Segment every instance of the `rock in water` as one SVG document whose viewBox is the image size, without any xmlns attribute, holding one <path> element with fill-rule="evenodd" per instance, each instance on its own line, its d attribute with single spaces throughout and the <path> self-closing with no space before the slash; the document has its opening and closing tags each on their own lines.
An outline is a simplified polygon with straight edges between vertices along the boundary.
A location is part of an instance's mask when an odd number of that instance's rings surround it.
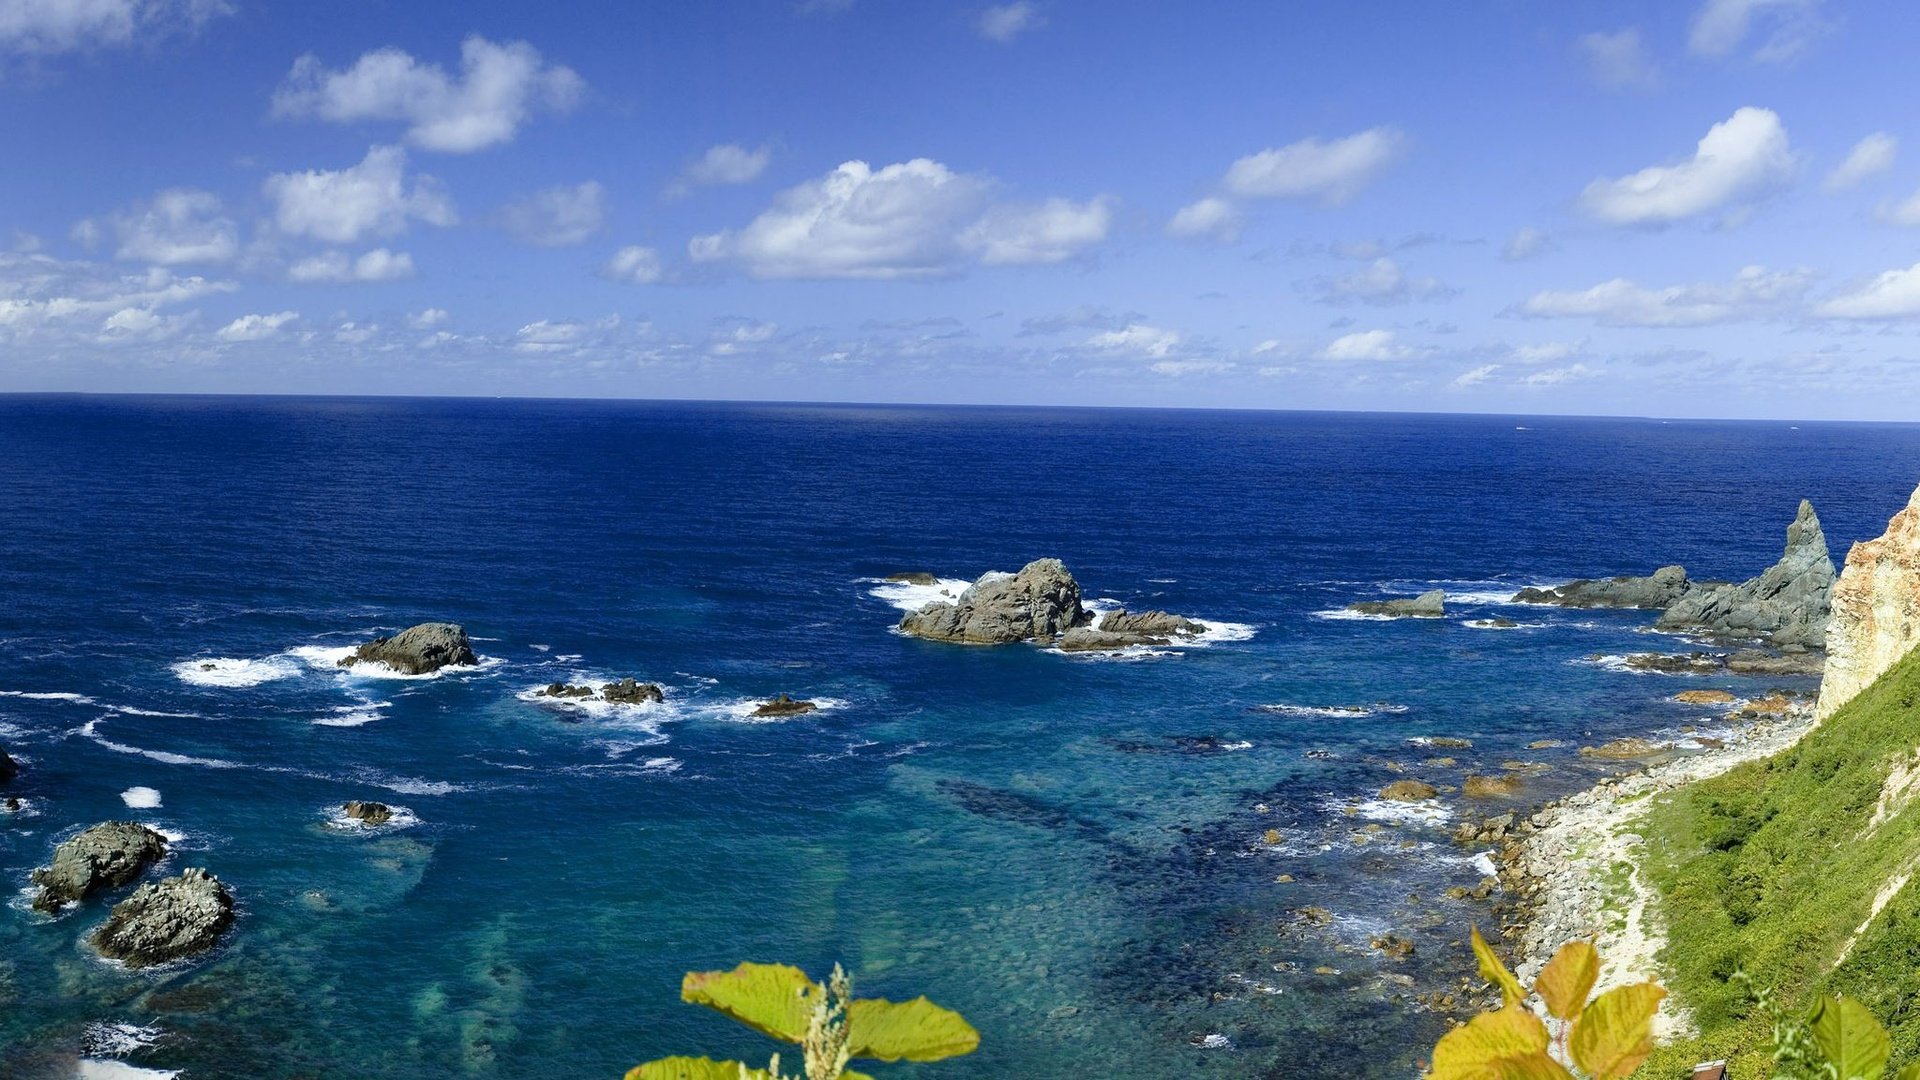
<svg viewBox="0 0 1920 1080">
<path fill-rule="evenodd" d="M 6 753 L 4 749 L 0 749 L 0 784 L 8 783 L 17 777 L 19 770 L 17 763 Z"/>
<path fill-rule="evenodd" d="M 1824 645 L 1830 595 L 1836 575 L 1821 525 L 1810 502 L 1803 500 L 1793 523 L 1788 527 L 1786 547 L 1779 562 L 1745 583 L 1696 588 L 1676 602 L 1655 623 L 1660 630 L 1693 629 L 1728 637 L 1761 638 L 1781 647 L 1819 648 Z"/>
<path fill-rule="evenodd" d="M 360 662 L 380 662 L 406 675 L 426 674 L 447 666 L 470 666 L 479 662 L 461 625 L 449 623 L 424 623 L 411 627 L 392 637 L 380 637 L 358 647 L 353 654 L 339 661 L 340 666 L 349 667 Z"/>
<path fill-rule="evenodd" d="M 1088 621 L 1077 583 L 1059 559 L 1046 558 L 1033 561 L 1016 574 L 994 572 L 984 575 L 952 602 L 937 601 L 903 617 L 899 625 L 902 633 L 938 641 L 991 644 L 1040 639 L 1049 640 Z"/>
<path fill-rule="evenodd" d="M 922 586 L 938 585 L 940 579 L 934 574 L 927 572 L 903 572 L 889 575 L 884 579 L 891 583 L 901 583 Z"/>
<path fill-rule="evenodd" d="M 754 710 L 753 715 L 759 717 L 781 717 L 799 715 L 818 710 L 818 704 L 809 700 L 797 700 L 783 693 L 770 700 L 761 704 Z"/>
<path fill-rule="evenodd" d="M 109 919 L 90 939 L 95 949 L 106 957 L 122 961 L 128 968 L 140 968 L 168 962 L 209 949 L 233 920 L 233 900 L 226 886 L 202 868 L 188 868 L 179 876 L 145 884 L 112 909 Z"/>
<path fill-rule="evenodd" d="M 577 685 L 560 682 L 555 682 L 536 692 L 536 696 L 541 696 L 565 699 L 576 699 L 591 698 L 596 695 L 595 689 L 589 685 Z"/>
<path fill-rule="evenodd" d="M 1350 610 L 1364 614 L 1379 615 L 1400 618 L 1445 618 L 1445 590 L 1434 589 L 1410 599 L 1393 599 L 1382 601 L 1362 601 L 1349 605 Z"/>
<path fill-rule="evenodd" d="M 346 802 L 342 807 L 342 812 L 349 818 L 361 821 L 370 826 L 378 826 L 386 823 L 392 819 L 392 809 L 388 805 L 375 801 L 355 801 Z"/>
<path fill-rule="evenodd" d="M 1665 609 L 1685 595 L 1694 587 L 1682 565 L 1665 566 L 1646 577 L 1621 576 L 1605 579 L 1580 579 L 1557 587 L 1523 589 L 1512 598 L 1515 603 L 1547 604 L 1576 608 L 1620 608 Z"/>
<path fill-rule="evenodd" d="M 1439 792 L 1433 785 L 1417 780 L 1408 779 L 1392 782 L 1380 790 L 1380 798 L 1390 801 L 1407 802 L 1420 802 L 1435 798 Z"/>
<path fill-rule="evenodd" d="M 1894 515 L 1882 536 L 1854 544 L 1831 594 L 1831 621 L 1827 629 L 1827 661 L 1815 713 L 1817 721 L 1829 717 L 1920 644 L 1920 489 L 1916 489 L 1907 506 Z"/>
<path fill-rule="evenodd" d="M 1165 646 L 1181 639 L 1192 639 L 1206 632 L 1206 624 L 1161 611 L 1130 613 L 1122 608 L 1105 614 L 1097 626 L 1080 626 L 1069 629 L 1060 637 L 1059 646 L 1063 651 L 1112 651 L 1135 646 Z"/>
<path fill-rule="evenodd" d="M 36 910 L 55 913 L 66 904 L 78 901 L 102 889 L 120 886 L 131 882 L 166 853 L 166 839 L 157 832 L 136 822 L 116 821 L 95 825 L 58 846 L 50 866 L 32 871 L 31 882 L 41 888 L 32 905 Z"/>
<path fill-rule="evenodd" d="M 628 704 L 657 703 L 665 700 L 662 688 L 656 684 L 639 682 L 631 678 L 626 678 L 606 685 L 601 692 L 602 699 L 610 702 Z"/>
</svg>

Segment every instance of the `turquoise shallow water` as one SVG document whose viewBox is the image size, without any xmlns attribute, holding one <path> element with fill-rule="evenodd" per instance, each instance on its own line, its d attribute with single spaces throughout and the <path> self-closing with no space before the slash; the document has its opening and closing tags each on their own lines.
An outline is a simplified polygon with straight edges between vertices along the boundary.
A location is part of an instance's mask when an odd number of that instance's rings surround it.
<svg viewBox="0 0 1920 1080">
<path fill-rule="evenodd" d="M 1412 990 L 1464 972 L 1456 940 L 1486 907 L 1439 896 L 1480 876 L 1438 821 L 1402 821 L 1369 799 L 1398 767 L 1443 785 L 1515 757 L 1547 766 L 1527 794 L 1540 799 L 1590 778 L 1573 746 L 1701 720 L 1665 697 L 1685 685 L 1762 686 L 1624 674 L 1584 657 L 1673 646 L 1633 613 L 1544 612 L 1493 603 L 1521 584 L 1684 561 L 1699 576 L 1746 577 L 1775 558 L 1798 497 L 1813 497 L 1836 547 L 1878 532 L 1920 473 L 1920 431 L 1910 427 L 1281 414 L 451 401 L 0 398 L 0 740 L 23 764 L 24 813 L 0 820 L 0 871 L 15 890 L 72 830 L 113 816 L 143 819 L 179 837 L 166 869 L 205 864 L 237 891 L 239 925 L 211 957 L 136 975 L 99 963 L 79 942 L 113 897 L 51 921 L 15 902 L 0 913 L 0 1075 L 72 1077 L 84 1055 L 197 1077 L 608 1077 L 649 1056 L 696 1051 L 763 1058 L 772 1045 L 677 1000 L 679 973 L 751 958 L 850 967 L 863 994 L 934 997 L 976 1021 L 981 1052 L 942 1065 L 874 1067 L 886 1076 L 1405 1077 L 1444 1023 L 1411 1003 Z M 1211 646 L 1125 662 L 907 641 L 872 579 L 902 569 L 966 578 L 1043 555 L 1065 558 L 1090 595 L 1237 626 Z M 487 665 L 421 681 L 340 675 L 328 650 L 429 617 L 463 622 Z M 552 679 L 626 677 L 665 684 L 667 706 L 579 716 L 522 697 Z M 1456 616 L 1438 624 L 1326 619 L 1349 600 L 1447 588 Z M 780 691 L 827 701 L 823 713 L 782 723 L 743 723 L 742 705 Z M 328 811 L 350 797 L 404 806 L 403 827 L 348 831 Z M 1365 947 L 1387 929 L 1415 939 L 1415 958 L 1396 964 Z M 1470 737 L 1450 769 L 1410 738 Z M 1327 928 L 1301 928 L 1289 913 L 1310 904 L 1335 914 Z M 149 1028 L 145 1049 L 106 1037 L 111 1023 Z M 156 789 L 159 807 L 130 809 L 124 791 Z M 1494 614 L 1527 624 L 1498 632 L 1469 624 Z"/>
</svg>

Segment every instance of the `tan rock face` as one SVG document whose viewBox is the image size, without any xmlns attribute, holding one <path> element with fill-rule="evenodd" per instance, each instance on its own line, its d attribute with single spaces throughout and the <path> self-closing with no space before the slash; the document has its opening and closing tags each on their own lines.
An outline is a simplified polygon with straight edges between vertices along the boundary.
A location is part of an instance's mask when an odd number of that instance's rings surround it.
<svg viewBox="0 0 1920 1080">
<path fill-rule="evenodd" d="M 1909 504 L 1892 518 L 1885 535 L 1853 545 L 1831 595 L 1832 612 L 1827 641 L 1828 656 L 1815 718 L 1825 720 L 1920 643 L 1920 489 L 1916 491 Z"/>
</svg>

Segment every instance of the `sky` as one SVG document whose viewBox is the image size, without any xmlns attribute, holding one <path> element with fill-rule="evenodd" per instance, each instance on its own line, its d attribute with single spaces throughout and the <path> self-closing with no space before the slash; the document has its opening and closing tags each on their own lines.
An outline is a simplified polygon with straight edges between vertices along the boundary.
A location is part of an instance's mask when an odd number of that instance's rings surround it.
<svg viewBox="0 0 1920 1080">
<path fill-rule="evenodd" d="M 1062 0 L 745 0 L 704 3 L 281 0 L 0 0 L 0 391 L 319 393 L 1054 404 L 1909 420 L 1920 399 L 1920 120 L 1910 89 L 1920 21 L 1898 0 L 1716 0 L 1311 4 Z"/>
</svg>

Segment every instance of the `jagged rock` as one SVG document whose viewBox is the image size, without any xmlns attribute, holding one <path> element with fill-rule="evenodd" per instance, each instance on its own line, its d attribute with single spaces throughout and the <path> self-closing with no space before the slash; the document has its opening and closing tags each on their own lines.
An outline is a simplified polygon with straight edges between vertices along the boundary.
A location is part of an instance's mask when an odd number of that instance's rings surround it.
<svg viewBox="0 0 1920 1080">
<path fill-rule="evenodd" d="M 4 749 L 0 747 L 0 785 L 10 782 L 17 777 L 19 770 L 17 763 L 8 755 Z"/>
<path fill-rule="evenodd" d="M 898 626 L 903 633 L 932 640 L 968 643 L 997 644 L 1036 639 L 1049 640 L 1088 621 L 1077 582 L 1058 559 L 1035 559 L 1016 574 L 993 572 L 984 575 L 952 602 L 937 601 L 905 616 Z"/>
<path fill-rule="evenodd" d="M 1920 644 L 1920 489 L 1916 489 L 1906 506 L 1896 513 L 1881 536 L 1854 544 L 1831 594 L 1831 619 L 1827 635 L 1827 662 L 1815 711 L 1817 721 L 1829 717 Z"/>
<path fill-rule="evenodd" d="M 1151 611 L 1131 613 L 1123 609 L 1117 609 L 1106 614 L 1100 621 L 1098 628 L 1108 633 L 1139 634 L 1170 637 L 1175 636 L 1196 636 L 1207 632 L 1206 624 L 1162 611 Z"/>
<path fill-rule="evenodd" d="M 1674 695 L 1672 699 L 1675 703 L 1704 705 L 1729 704 L 1738 699 L 1729 691 L 1714 689 L 1685 690 Z"/>
<path fill-rule="evenodd" d="M 1796 518 L 1787 531 L 1787 542 L 1780 560 L 1757 577 L 1740 584 L 1695 589 L 1668 608 L 1656 622 L 1658 628 L 1671 630 L 1692 629 L 1727 637 L 1764 639 L 1777 646 L 1821 647 L 1824 643 L 1830 596 L 1837 575 L 1813 504 L 1802 499 Z"/>
<path fill-rule="evenodd" d="M 359 820 L 371 827 L 385 824 L 392 819 L 392 809 L 388 805 L 375 801 L 363 801 L 355 800 L 343 804 L 342 811 L 348 818 Z"/>
<path fill-rule="evenodd" d="M 809 700 L 797 700 L 783 693 L 770 700 L 761 704 L 754 710 L 753 715 L 761 717 L 781 717 L 800 715 L 818 710 L 818 704 Z"/>
<path fill-rule="evenodd" d="M 1417 780 L 1408 779 L 1392 782 L 1380 790 L 1380 798 L 1391 801 L 1410 802 L 1418 802 L 1432 799 L 1439 793 L 1433 785 Z"/>
<path fill-rule="evenodd" d="M 1690 653 L 1676 654 L 1642 653 L 1628 655 L 1623 661 L 1626 667 L 1636 670 L 1674 674 L 1709 674 L 1721 671 L 1725 663 L 1725 658 L 1716 654 L 1695 651 Z"/>
<path fill-rule="evenodd" d="M 90 938 L 92 946 L 104 956 L 121 961 L 129 968 L 140 968 L 172 961 L 209 949 L 233 920 L 233 900 L 226 886 L 202 868 L 188 868 L 179 876 L 145 884 L 113 908 L 108 921 Z"/>
<path fill-rule="evenodd" d="M 50 866 L 32 871 L 31 882 L 41 888 L 32 905 L 38 911 L 55 912 L 68 903 L 76 902 L 100 890 L 128 884 L 166 854 L 167 842 L 161 834 L 137 822 L 114 821 L 95 825 L 58 846 Z"/>
<path fill-rule="evenodd" d="M 652 683 L 641 683 L 631 677 L 606 684 L 601 691 L 601 697 L 606 701 L 625 704 L 657 703 L 664 701 L 664 694 L 661 687 Z"/>
<path fill-rule="evenodd" d="M 1410 599 L 1402 598 L 1379 601 L 1361 601 L 1349 605 L 1349 609 L 1358 613 L 1403 618 L 1445 618 L 1445 590 L 1434 589 Z"/>
<path fill-rule="evenodd" d="M 1462 795 L 1469 798 L 1505 798 L 1518 794 L 1523 784 L 1522 777 L 1510 775 L 1497 776 L 1477 775 L 1468 775 L 1462 783 Z"/>
<path fill-rule="evenodd" d="M 905 572 L 888 575 L 885 579 L 887 582 L 908 584 L 922 586 L 929 586 L 938 584 L 940 579 L 936 575 L 926 572 Z"/>
<path fill-rule="evenodd" d="M 555 682 L 536 692 L 536 696 L 542 696 L 565 699 L 581 699 L 594 697 L 597 693 L 593 686 L 581 684 L 569 684 L 561 682 Z"/>
<path fill-rule="evenodd" d="M 1621 576 L 1604 579 L 1579 579 L 1557 587 L 1523 589 L 1512 598 L 1515 603 L 1545 604 L 1576 608 L 1619 608 L 1666 609 L 1694 588 L 1682 566 L 1670 564 L 1645 577 Z"/>
<path fill-rule="evenodd" d="M 426 674 L 447 666 L 475 665 L 478 661 L 464 628 L 452 623 L 422 623 L 390 637 L 380 637 L 359 646 L 353 654 L 339 661 L 340 666 L 349 667 L 362 662 L 382 663 L 402 673 L 412 675 Z"/>
</svg>

